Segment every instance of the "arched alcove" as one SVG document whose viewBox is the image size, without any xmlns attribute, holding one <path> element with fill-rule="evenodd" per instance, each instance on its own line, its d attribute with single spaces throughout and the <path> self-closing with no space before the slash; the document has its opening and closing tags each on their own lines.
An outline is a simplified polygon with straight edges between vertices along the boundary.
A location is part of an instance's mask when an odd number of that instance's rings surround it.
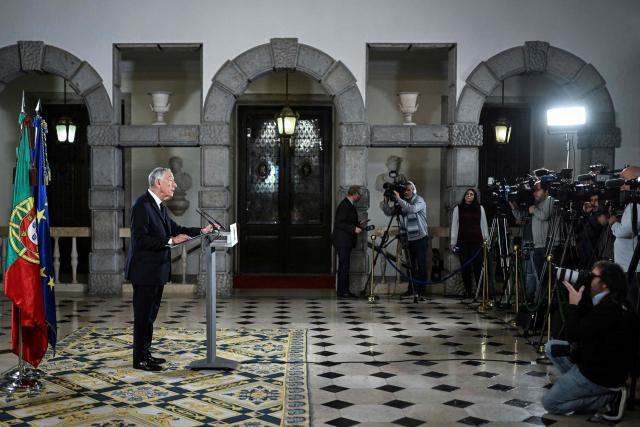
<svg viewBox="0 0 640 427">
<path fill-rule="evenodd" d="M 201 159 L 202 189 L 200 196 L 200 206 L 218 216 L 227 219 L 233 207 L 233 196 L 229 190 L 232 180 L 235 143 L 232 139 L 233 131 L 230 126 L 237 98 L 245 92 L 250 82 L 270 72 L 289 70 L 303 73 L 318 81 L 328 95 L 332 98 L 336 116 L 334 145 L 337 171 L 335 177 L 336 199 L 343 197 L 349 185 L 361 185 L 366 187 L 366 170 L 369 139 L 369 128 L 367 123 L 363 99 L 354 76 L 344 64 L 314 47 L 299 43 L 296 38 L 277 38 L 265 44 L 254 47 L 227 61 L 214 75 L 204 103 L 200 136 L 202 155 Z M 354 253 L 352 264 L 356 283 L 365 276 L 366 268 L 365 242 L 362 238 Z M 232 271 L 230 256 L 224 256 L 218 279 L 218 288 L 221 293 L 230 293 Z M 366 213 L 369 205 L 368 190 L 357 208 Z"/>
<path fill-rule="evenodd" d="M 571 53 L 542 41 L 529 41 L 522 45 L 505 50 L 478 64 L 466 79 L 466 84 L 461 92 L 456 109 L 456 123 L 478 124 L 481 110 L 488 96 L 508 77 L 523 74 L 543 73 L 554 79 L 570 99 L 585 106 L 588 113 L 588 126 L 578 134 L 577 146 L 583 150 L 581 163 L 583 168 L 596 160 L 603 161 L 611 167 L 614 167 L 614 149 L 620 146 L 620 130 L 615 127 L 615 109 L 604 79 L 593 65 L 588 63 Z"/>
<path fill-rule="evenodd" d="M 113 118 L 113 108 L 101 77 L 89 63 L 78 58 L 66 50 L 46 44 L 42 41 L 19 41 L 15 44 L 0 48 L 0 92 L 5 88 L 6 84 L 24 74 L 37 72 L 55 75 L 66 79 L 78 95 L 82 97 L 89 113 L 90 124 L 87 137 L 91 150 L 91 178 L 90 201 L 92 232 L 92 248 L 89 261 L 90 267 L 89 292 L 106 294 L 119 292 L 121 286 L 122 244 L 117 231 L 122 222 L 122 207 L 121 174 L 113 171 L 121 166 L 121 154 L 116 145 L 115 131 L 111 125 Z"/>
</svg>

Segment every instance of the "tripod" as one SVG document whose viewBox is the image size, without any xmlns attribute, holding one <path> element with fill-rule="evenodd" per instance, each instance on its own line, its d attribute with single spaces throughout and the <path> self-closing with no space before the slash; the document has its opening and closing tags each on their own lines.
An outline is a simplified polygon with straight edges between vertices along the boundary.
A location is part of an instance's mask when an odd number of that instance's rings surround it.
<svg viewBox="0 0 640 427">
<path fill-rule="evenodd" d="M 420 300 L 415 287 L 412 268 L 413 266 L 410 252 L 408 246 L 408 242 L 404 220 L 401 210 L 399 205 L 395 204 L 388 223 L 377 248 L 372 266 L 372 270 L 377 263 L 378 258 L 381 252 L 392 243 L 396 241 L 400 248 L 399 252 L 407 267 L 407 274 L 409 281 L 409 293 L 413 295 L 415 304 Z M 373 273 L 368 279 L 363 292 L 363 295 L 371 294 L 371 289 L 374 285 L 373 280 Z M 398 235 L 390 239 L 389 231 L 395 218 L 398 230 Z M 400 257 L 396 260 L 400 266 Z"/>
<path fill-rule="evenodd" d="M 489 245 L 489 251 L 494 250 L 494 245 L 498 245 L 499 262 L 505 284 L 505 289 L 510 289 L 510 280 L 509 276 L 511 263 L 510 264 L 509 243 L 508 226 L 506 213 L 498 211 L 492 221 L 488 239 Z M 485 275 L 485 273 L 488 277 L 489 271 L 488 263 L 484 263 L 477 285 L 475 297 L 474 301 L 477 301 Z"/>
</svg>

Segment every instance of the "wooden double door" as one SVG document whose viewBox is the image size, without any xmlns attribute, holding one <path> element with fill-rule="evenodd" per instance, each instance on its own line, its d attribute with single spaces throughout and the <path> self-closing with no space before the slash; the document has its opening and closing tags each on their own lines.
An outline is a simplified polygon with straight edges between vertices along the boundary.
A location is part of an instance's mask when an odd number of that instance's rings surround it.
<svg viewBox="0 0 640 427">
<path fill-rule="evenodd" d="M 296 130 L 296 136 L 290 140 L 281 140 L 278 135 L 274 118 L 282 107 L 238 106 L 238 139 L 239 143 L 238 182 L 238 213 L 240 234 L 239 255 L 239 273 L 280 275 L 293 274 L 325 274 L 331 272 L 331 245 L 330 238 L 331 216 L 331 179 L 332 107 L 291 107 L 301 115 Z"/>
</svg>

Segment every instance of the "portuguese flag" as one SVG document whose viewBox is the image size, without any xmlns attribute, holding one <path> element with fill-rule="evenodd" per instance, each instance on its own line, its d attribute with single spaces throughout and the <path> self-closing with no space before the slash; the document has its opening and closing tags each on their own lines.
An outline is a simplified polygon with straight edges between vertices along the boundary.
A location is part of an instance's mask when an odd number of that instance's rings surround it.
<svg viewBox="0 0 640 427">
<path fill-rule="evenodd" d="M 17 154 L 17 163 L 14 181 L 13 200 L 9 226 L 9 243 L 7 247 L 7 257 L 4 280 L 6 296 L 13 301 L 12 338 L 12 351 L 19 355 L 19 325 L 22 326 L 22 358 L 36 368 L 47 350 L 47 326 L 45 320 L 43 293 L 40 276 L 40 266 L 37 242 L 37 222 L 29 171 L 31 165 L 29 135 L 30 118 L 21 113 L 19 119 L 21 127 L 21 136 Z"/>
</svg>

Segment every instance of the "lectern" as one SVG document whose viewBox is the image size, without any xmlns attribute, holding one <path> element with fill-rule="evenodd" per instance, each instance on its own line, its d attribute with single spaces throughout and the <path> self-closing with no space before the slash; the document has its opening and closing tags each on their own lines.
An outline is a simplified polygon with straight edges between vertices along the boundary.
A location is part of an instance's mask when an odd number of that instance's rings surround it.
<svg viewBox="0 0 640 427">
<path fill-rule="evenodd" d="M 237 244 L 237 227 L 235 223 L 230 225 L 230 232 L 222 232 L 218 235 L 205 236 L 206 242 L 202 242 L 209 252 L 207 275 L 206 318 L 206 359 L 195 361 L 191 363 L 188 367 L 194 370 L 211 369 L 234 369 L 238 363 L 234 361 L 216 356 L 216 290 L 217 286 L 216 281 L 216 248 L 231 248 Z"/>
</svg>

